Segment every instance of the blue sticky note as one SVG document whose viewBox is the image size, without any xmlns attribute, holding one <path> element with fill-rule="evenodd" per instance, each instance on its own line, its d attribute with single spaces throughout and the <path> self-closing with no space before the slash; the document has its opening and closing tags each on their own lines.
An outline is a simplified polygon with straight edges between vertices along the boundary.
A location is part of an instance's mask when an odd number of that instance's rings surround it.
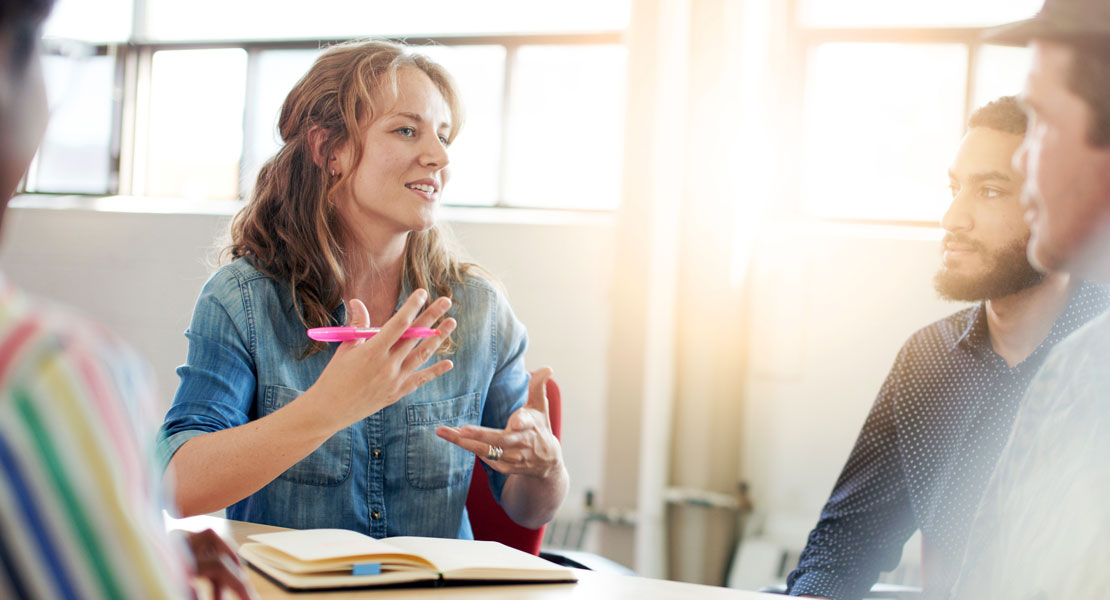
<svg viewBox="0 0 1110 600">
<path fill-rule="evenodd" d="M 361 564 L 356 564 L 352 566 L 352 575 L 376 575 L 381 573 L 381 563 L 363 563 Z"/>
</svg>

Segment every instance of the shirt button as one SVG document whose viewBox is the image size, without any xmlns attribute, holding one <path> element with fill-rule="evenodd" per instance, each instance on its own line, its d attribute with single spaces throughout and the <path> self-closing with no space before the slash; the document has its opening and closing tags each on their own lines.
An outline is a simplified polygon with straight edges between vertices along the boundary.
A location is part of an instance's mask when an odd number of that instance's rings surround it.
<svg viewBox="0 0 1110 600">
<path fill-rule="evenodd" d="M 372 457 L 376 459 L 377 459 L 381 458 L 383 453 L 382 453 L 381 449 L 375 448 L 372 451 Z"/>
<path fill-rule="evenodd" d="M 381 514 L 378 510 L 374 510 L 371 514 L 371 518 L 374 520 L 378 520 L 381 518 Z"/>
</svg>

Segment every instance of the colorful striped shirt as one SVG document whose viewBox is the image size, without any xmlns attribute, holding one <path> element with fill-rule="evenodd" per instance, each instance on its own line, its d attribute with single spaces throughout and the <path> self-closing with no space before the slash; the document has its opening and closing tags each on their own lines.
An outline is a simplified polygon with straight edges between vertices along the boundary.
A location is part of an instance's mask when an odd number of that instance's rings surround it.
<svg viewBox="0 0 1110 600">
<path fill-rule="evenodd" d="M 153 455 L 156 426 L 153 380 L 149 370 L 133 351 L 108 332 L 61 309 L 30 298 L 0 277 L 0 598 L 180 598 L 189 594 L 182 554 L 166 537 Z"/>
</svg>

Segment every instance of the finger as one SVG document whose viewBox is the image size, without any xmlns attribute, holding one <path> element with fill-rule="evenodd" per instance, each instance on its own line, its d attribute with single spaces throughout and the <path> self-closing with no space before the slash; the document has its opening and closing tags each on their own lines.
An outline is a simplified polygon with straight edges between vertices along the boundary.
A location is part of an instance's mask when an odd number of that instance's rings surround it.
<svg viewBox="0 0 1110 600">
<path fill-rule="evenodd" d="M 248 580 L 243 567 L 237 564 L 229 568 L 223 582 L 225 586 L 233 592 L 236 596 L 242 600 L 252 600 L 258 597 Z"/>
<path fill-rule="evenodd" d="M 348 317 L 347 322 L 349 327 L 366 328 L 370 327 L 370 320 L 368 310 L 363 302 L 358 299 L 352 299 L 347 302 Z M 362 344 L 366 340 L 361 338 L 342 343 L 340 348 L 355 347 Z"/>
<path fill-rule="evenodd" d="M 414 320 L 411 326 L 416 327 L 432 327 L 445 315 L 451 306 L 451 302 L 450 298 L 444 297 L 440 297 L 433 302 Z M 414 347 L 422 341 L 420 338 L 411 338 L 409 339 L 402 339 L 395 344 L 393 351 L 404 354 L 408 354 Z M 442 323 L 439 328 L 442 330 Z"/>
<path fill-rule="evenodd" d="M 478 456 L 483 458 L 488 455 L 491 446 L 498 446 L 504 449 L 504 445 L 474 439 L 464 436 L 459 428 L 440 426 L 436 431 L 437 436 L 462 448 Z"/>
<path fill-rule="evenodd" d="M 424 339 L 422 343 L 410 352 L 403 362 L 402 367 L 403 371 L 410 371 L 415 369 L 426 363 L 442 345 L 449 335 L 455 329 L 456 323 L 454 319 L 448 318 L 437 331 L 437 335 L 431 338 Z"/>
<path fill-rule="evenodd" d="M 456 429 L 460 438 L 474 440 L 482 444 L 499 446 L 505 449 L 524 445 L 524 437 L 526 434 L 522 432 L 507 432 L 506 430 L 496 429 L 472 425 L 466 425 Z"/>
<path fill-rule="evenodd" d="M 414 327 L 433 327 L 446 313 L 453 304 L 450 298 L 444 296 L 438 298 L 425 310 L 421 313 L 413 323 Z"/>
<path fill-rule="evenodd" d="M 449 371 L 453 368 L 453 362 L 449 360 L 442 360 L 431 366 L 411 374 L 406 378 L 397 391 L 397 398 L 405 396 L 425 384 Z"/>
<path fill-rule="evenodd" d="M 426 302 L 428 295 L 424 289 L 416 289 L 406 300 L 401 307 L 381 328 L 379 332 L 371 339 L 379 345 L 384 343 L 387 348 L 393 348 L 407 327 L 410 327 L 413 321 L 420 312 L 421 308 Z"/>
<path fill-rule="evenodd" d="M 207 540 L 210 545 L 210 549 L 220 557 L 230 559 L 236 566 L 243 566 L 237 554 L 215 530 L 208 529 L 204 532 L 208 539 Z"/>
<path fill-rule="evenodd" d="M 533 373 L 529 386 L 528 398 L 525 406 L 534 409 L 547 416 L 549 412 L 548 401 L 546 391 L 546 383 L 553 373 L 551 369 L 547 367 L 543 367 Z"/>
</svg>

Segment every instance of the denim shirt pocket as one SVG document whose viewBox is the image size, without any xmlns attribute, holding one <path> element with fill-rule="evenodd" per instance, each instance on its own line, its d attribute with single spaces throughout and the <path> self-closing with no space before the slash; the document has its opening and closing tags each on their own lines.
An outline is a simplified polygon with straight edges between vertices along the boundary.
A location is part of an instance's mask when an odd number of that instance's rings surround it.
<svg viewBox="0 0 1110 600">
<path fill-rule="evenodd" d="M 412 487 L 420 489 L 439 489 L 467 482 L 474 462 L 473 454 L 437 436 L 435 432 L 438 426 L 458 427 L 470 423 L 476 423 L 481 414 L 480 393 L 474 392 L 453 398 L 409 405 L 406 409 L 407 436 L 406 441 L 406 469 L 408 481 Z"/>
<path fill-rule="evenodd" d="M 351 428 L 349 427 L 336 433 L 310 454 L 281 474 L 278 478 L 296 483 L 316 485 L 335 485 L 344 481 L 350 474 L 353 451 L 353 442 Z M 285 406 L 304 392 L 280 386 L 266 386 L 263 401 L 263 415 L 269 414 Z"/>
</svg>

